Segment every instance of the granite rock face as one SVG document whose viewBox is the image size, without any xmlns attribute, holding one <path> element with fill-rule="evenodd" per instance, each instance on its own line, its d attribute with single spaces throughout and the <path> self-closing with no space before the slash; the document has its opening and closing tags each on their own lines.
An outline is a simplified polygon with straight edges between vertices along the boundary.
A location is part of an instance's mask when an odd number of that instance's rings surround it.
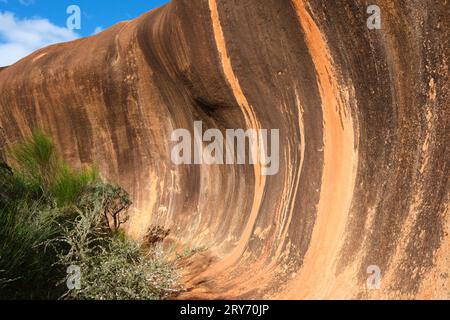
<svg viewBox="0 0 450 320">
<path fill-rule="evenodd" d="M 422 1 L 380 0 L 382 30 L 367 29 L 367 1 L 269 0 L 176 0 L 131 21 L 122 22 L 95 36 L 42 49 L 11 66 L 0 70 L 0 121 L 3 142 L 12 143 L 39 127 L 51 135 L 67 160 L 76 166 L 96 164 L 104 177 L 123 186 L 134 198 L 133 214 L 126 228 L 130 235 L 140 240 L 151 225 L 164 226 L 173 230 L 168 240 L 177 246 L 208 247 L 186 268 L 185 280 L 190 289 L 181 298 L 450 298 L 449 176 L 450 158 L 449 1 Z M 181 127 L 193 131 L 193 122 L 201 120 L 206 128 L 280 129 L 280 169 L 277 175 L 263 176 L 257 165 L 174 165 L 171 159 L 171 132 Z M 381 272 L 380 290 L 368 290 L 367 282 L 374 267 Z"/>
</svg>

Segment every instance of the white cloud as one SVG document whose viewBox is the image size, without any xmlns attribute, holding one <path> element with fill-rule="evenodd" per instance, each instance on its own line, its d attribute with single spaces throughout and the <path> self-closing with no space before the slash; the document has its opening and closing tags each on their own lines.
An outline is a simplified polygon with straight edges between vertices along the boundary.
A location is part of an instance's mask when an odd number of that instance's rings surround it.
<svg viewBox="0 0 450 320">
<path fill-rule="evenodd" d="M 0 66 L 10 65 L 38 49 L 53 44 L 73 40 L 79 38 L 79 35 L 73 31 L 66 28 L 60 27 L 53 24 L 46 19 L 37 18 L 29 19 L 18 19 L 13 13 L 7 12 L 0 12 Z"/>
<path fill-rule="evenodd" d="M 20 4 L 25 5 L 23 6 L 28 6 L 32 4 L 34 4 L 34 0 L 19 0 Z"/>
<path fill-rule="evenodd" d="M 93 35 L 97 34 L 103 31 L 103 28 L 101 26 L 97 26 L 94 31 Z"/>
</svg>

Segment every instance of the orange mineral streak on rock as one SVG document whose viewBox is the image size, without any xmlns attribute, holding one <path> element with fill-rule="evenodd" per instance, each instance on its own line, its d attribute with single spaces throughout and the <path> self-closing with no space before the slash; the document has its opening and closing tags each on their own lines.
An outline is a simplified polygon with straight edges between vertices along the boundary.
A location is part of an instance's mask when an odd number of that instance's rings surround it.
<svg viewBox="0 0 450 320">
<path fill-rule="evenodd" d="M 225 38 L 222 29 L 216 0 L 208 0 L 209 6 L 211 12 L 211 16 L 214 33 L 214 36 L 219 53 L 226 79 L 231 88 L 236 99 L 244 114 L 247 128 L 257 130 L 262 128 L 257 119 L 252 107 L 249 104 L 244 94 L 237 78 L 233 70 L 232 63 L 228 55 L 227 51 Z M 236 246 L 229 255 L 228 255 L 216 265 L 209 270 L 213 273 L 220 272 L 234 265 L 241 256 L 252 234 L 257 216 L 260 209 L 261 203 L 263 197 L 266 178 L 261 172 L 260 155 L 261 143 L 258 136 L 257 151 L 257 160 L 254 166 L 255 185 L 253 202 L 250 214 L 242 234 Z M 211 276 L 205 272 L 204 276 Z"/>
<path fill-rule="evenodd" d="M 324 38 L 307 9 L 305 0 L 294 0 L 293 3 L 297 12 L 300 24 L 305 32 L 306 41 L 315 65 L 319 83 L 319 87 L 324 117 L 323 123 L 324 129 L 324 168 L 316 220 L 311 241 L 302 266 L 297 276 L 288 285 L 286 289 L 287 294 L 281 293 L 280 296 L 292 299 L 305 299 L 329 298 L 333 297 L 337 259 L 339 258 L 339 251 L 342 245 L 346 223 L 350 208 L 358 163 L 358 157 L 354 139 L 354 126 L 348 101 L 343 101 L 334 71 L 333 63 Z M 346 110 L 342 114 L 340 110 Z"/>
</svg>

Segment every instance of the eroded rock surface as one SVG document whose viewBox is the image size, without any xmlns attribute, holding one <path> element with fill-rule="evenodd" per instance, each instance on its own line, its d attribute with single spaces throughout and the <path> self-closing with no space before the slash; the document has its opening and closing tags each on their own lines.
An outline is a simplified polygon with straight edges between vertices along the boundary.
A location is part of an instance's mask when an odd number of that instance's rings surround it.
<svg viewBox="0 0 450 320">
<path fill-rule="evenodd" d="M 449 181 L 450 147 L 449 46 L 449 1 L 377 1 L 382 13 L 382 30 L 368 30 L 367 1 L 270 0 L 175 0 L 134 20 L 120 23 L 98 35 L 42 49 L 0 72 L 0 126 L 8 143 L 16 141 L 35 128 L 42 128 L 51 135 L 68 160 L 77 166 L 95 164 L 105 177 L 122 185 L 134 198 L 133 214 L 126 229 L 134 238 L 141 239 L 152 224 L 172 229 L 169 241 L 190 247 L 205 246 L 209 248 L 186 271 L 186 282 L 191 289 L 181 298 L 450 298 Z M 246 128 L 280 129 L 280 172 L 273 176 L 262 176 L 256 165 L 174 165 L 171 160 L 171 132 L 178 128 L 192 129 L 194 120 L 201 120 L 206 128 Z M 380 290 L 367 290 L 367 267 L 378 266 L 382 276 Z"/>
</svg>

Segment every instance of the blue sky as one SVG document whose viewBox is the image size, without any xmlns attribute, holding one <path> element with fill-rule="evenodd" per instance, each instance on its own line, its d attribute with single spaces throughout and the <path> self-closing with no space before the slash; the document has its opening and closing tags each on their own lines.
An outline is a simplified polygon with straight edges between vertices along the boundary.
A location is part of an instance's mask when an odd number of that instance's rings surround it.
<svg viewBox="0 0 450 320">
<path fill-rule="evenodd" d="M 94 34 L 111 26 L 118 22 L 134 18 L 145 12 L 169 2 L 168 0 L 0 0 L 0 66 L 9 65 L 38 49 L 54 43 L 67 41 Z M 67 8 L 73 4 L 80 8 L 80 15 L 81 29 L 71 29 L 67 27 L 67 20 L 72 15 L 67 13 Z"/>
</svg>

